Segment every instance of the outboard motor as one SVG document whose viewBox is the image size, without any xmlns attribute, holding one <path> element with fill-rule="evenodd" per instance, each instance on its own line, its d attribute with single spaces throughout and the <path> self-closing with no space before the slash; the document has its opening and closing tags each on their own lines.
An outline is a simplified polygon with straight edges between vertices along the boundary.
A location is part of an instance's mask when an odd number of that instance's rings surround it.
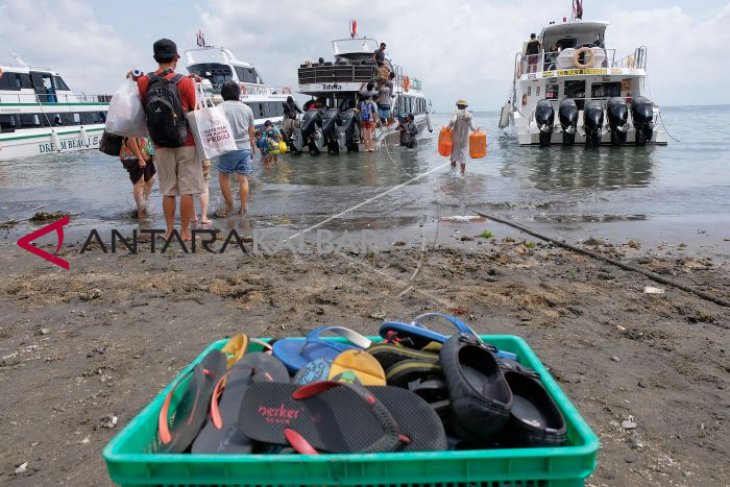
<svg viewBox="0 0 730 487">
<path fill-rule="evenodd" d="M 338 109 L 334 108 L 326 108 L 320 111 L 322 122 L 322 131 L 325 145 L 328 147 L 328 151 L 332 154 L 338 154 L 340 150 L 338 128 L 342 126 L 342 118 Z"/>
<path fill-rule="evenodd" d="M 302 147 L 305 145 L 309 147 L 310 153 L 313 155 L 318 155 L 323 145 L 322 128 L 321 130 L 322 121 L 320 112 L 316 110 L 309 110 L 304 112 L 301 123 L 301 134 L 303 142 Z"/>
<path fill-rule="evenodd" d="M 615 146 L 620 146 L 626 143 L 627 133 L 629 129 L 628 116 L 628 106 L 625 99 L 622 97 L 613 97 L 609 99 L 607 106 L 607 112 L 608 122 L 610 129 L 611 143 Z"/>
<path fill-rule="evenodd" d="M 595 100 L 586 102 L 584 109 L 583 119 L 583 123 L 586 139 L 586 147 L 597 147 L 601 144 L 602 131 L 604 119 L 604 113 L 602 103 Z"/>
<path fill-rule="evenodd" d="M 540 147 L 546 147 L 550 145 L 555 119 L 554 115 L 555 115 L 553 107 L 550 101 L 546 99 L 542 99 L 538 101 L 535 111 L 535 121 L 540 131 L 539 136 Z"/>
<path fill-rule="evenodd" d="M 351 108 L 345 111 L 341 114 L 342 120 L 342 130 L 344 134 L 344 147 L 346 147 L 348 153 L 353 152 L 358 152 L 359 148 L 360 132 L 359 134 L 358 118 L 355 109 Z"/>
<path fill-rule="evenodd" d="M 636 133 L 636 138 L 635 140 L 637 145 L 643 145 L 652 141 L 654 125 L 654 110 L 653 103 L 646 97 L 641 96 L 633 98 L 631 105 L 631 112 L 633 123 Z"/>
<path fill-rule="evenodd" d="M 575 135 L 577 128 L 579 111 L 576 102 L 571 98 L 565 98 L 560 102 L 559 109 L 559 120 L 562 128 L 563 144 L 565 146 L 573 146 L 575 139 Z"/>
</svg>

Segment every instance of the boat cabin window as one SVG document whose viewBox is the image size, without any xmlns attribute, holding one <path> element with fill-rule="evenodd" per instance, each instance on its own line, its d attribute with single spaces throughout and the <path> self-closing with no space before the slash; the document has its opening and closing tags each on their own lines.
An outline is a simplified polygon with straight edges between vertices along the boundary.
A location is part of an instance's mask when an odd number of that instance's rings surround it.
<svg viewBox="0 0 730 487">
<path fill-rule="evenodd" d="M 63 79 L 59 76 L 54 76 L 53 79 L 54 84 L 56 90 L 65 91 L 70 91 L 70 89 L 66 84 Z"/>
<path fill-rule="evenodd" d="M 16 127 L 16 121 L 14 115 L 0 115 L 0 132 L 13 132 Z"/>
<path fill-rule="evenodd" d="M 584 102 L 583 98 L 585 98 L 585 86 L 586 84 L 584 80 L 569 80 L 565 82 L 564 89 L 566 98 L 572 98 L 576 99 L 576 103 L 579 110 L 583 108 Z"/>
<path fill-rule="evenodd" d="M 607 83 L 593 83 L 591 89 L 591 95 L 593 98 L 614 97 L 621 96 L 621 82 L 611 82 Z"/>
<path fill-rule="evenodd" d="M 19 91 L 21 88 L 21 82 L 20 78 L 19 73 L 5 73 L 0 79 L 0 90 L 4 90 Z"/>
<path fill-rule="evenodd" d="M 545 96 L 546 99 L 557 99 L 559 96 L 559 85 L 556 83 L 552 84 L 550 84 L 546 85 Z"/>
<path fill-rule="evenodd" d="M 237 76 L 241 82 L 256 84 L 262 84 L 263 82 L 254 68 L 248 68 L 235 66 L 235 70 Z"/>
<path fill-rule="evenodd" d="M 31 128 L 40 127 L 41 123 L 40 118 L 38 114 L 19 114 L 20 124 L 20 128 Z"/>
<path fill-rule="evenodd" d="M 278 117 L 283 116 L 283 105 L 279 102 L 267 102 L 265 109 L 266 117 Z"/>
<path fill-rule="evenodd" d="M 80 118 L 78 114 L 68 113 L 62 113 L 61 116 L 61 120 L 64 126 L 65 125 L 72 125 L 79 124 L 80 122 Z"/>
<path fill-rule="evenodd" d="M 210 81 L 212 84 L 215 90 L 220 90 L 223 83 L 233 79 L 233 74 L 230 66 L 218 63 L 203 63 L 189 66 L 188 71 Z"/>
</svg>

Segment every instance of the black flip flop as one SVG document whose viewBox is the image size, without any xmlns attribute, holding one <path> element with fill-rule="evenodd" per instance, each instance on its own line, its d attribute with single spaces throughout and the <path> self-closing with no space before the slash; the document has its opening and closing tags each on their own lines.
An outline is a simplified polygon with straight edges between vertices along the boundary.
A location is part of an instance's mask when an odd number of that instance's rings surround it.
<svg viewBox="0 0 730 487">
<path fill-rule="evenodd" d="M 375 358 L 377 359 L 385 371 L 396 364 L 405 360 L 418 360 L 424 362 L 429 362 L 437 364 L 439 360 L 439 353 L 418 350 L 393 343 L 387 343 L 379 342 L 370 346 L 366 351 Z"/>
<path fill-rule="evenodd" d="M 241 401 L 249 387 L 256 382 L 289 382 L 289 377 L 286 367 L 277 359 L 269 354 L 261 352 L 248 353 L 221 377 L 217 383 L 211 399 L 210 416 L 204 427 L 196 437 L 191 449 L 192 453 L 222 453 L 241 454 L 252 453 L 254 446 L 252 440 L 242 433 L 238 427 L 238 423 Z"/>
<path fill-rule="evenodd" d="M 446 439 L 443 427 L 435 412 L 420 398 L 407 390 L 383 386 L 364 387 L 353 384 L 325 381 L 304 386 L 266 383 L 252 385 L 242 403 L 239 424 L 244 434 L 258 441 L 291 446 L 300 453 L 316 454 L 321 451 L 339 453 L 435 450 L 446 448 Z"/>
<path fill-rule="evenodd" d="M 440 360 L 444 377 L 449 391 L 452 415 L 452 424 L 456 432 L 464 438 L 477 443 L 488 443 L 497 437 L 508 424 L 513 401 L 512 393 L 494 356 L 490 350 L 473 336 L 463 335 L 453 335 L 443 346 L 440 352 Z"/>
<path fill-rule="evenodd" d="M 566 425 L 562 414 L 546 390 L 535 376 L 521 371 L 509 370 L 503 373 L 513 395 L 513 404 L 510 414 L 509 423 L 504 434 L 505 443 L 511 446 L 522 447 L 553 446 L 563 446 L 566 442 Z"/>
<path fill-rule="evenodd" d="M 227 369 L 226 355 L 217 350 L 213 350 L 207 354 L 203 360 L 197 364 L 171 388 L 166 397 L 160 412 L 158 420 L 158 446 L 155 452 L 164 453 L 181 453 L 188 449 L 200 430 L 205 420 L 213 391 L 217 382 Z M 180 400 L 173 409 L 174 414 L 171 420 L 169 415 L 175 390 L 192 373 Z"/>
</svg>

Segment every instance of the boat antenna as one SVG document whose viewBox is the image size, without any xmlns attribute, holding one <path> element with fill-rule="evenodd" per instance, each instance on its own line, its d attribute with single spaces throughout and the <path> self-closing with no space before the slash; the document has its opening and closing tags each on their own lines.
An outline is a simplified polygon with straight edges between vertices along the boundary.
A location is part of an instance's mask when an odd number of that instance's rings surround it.
<svg viewBox="0 0 730 487">
<path fill-rule="evenodd" d="M 583 14 L 583 0 L 572 0 L 572 19 L 574 20 L 579 19 L 577 20 L 582 20 Z"/>
<path fill-rule="evenodd" d="M 202 30 L 198 30 L 196 37 L 196 42 L 198 47 L 205 48 L 203 47 L 208 47 L 206 44 L 204 34 Z"/>
<path fill-rule="evenodd" d="M 357 34 L 357 20 L 355 19 L 351 19 L 350 22 L 350 34 L 352 39 L 354 39 Z"/>
<path fill-rule="evenodd" d="M 20 53 L 18 52 L 11 52 L 11 55 L 13 59 L 15 64 L 19 67 L 28 67 L 28 66 L 23 60 Z"/>
</svg>

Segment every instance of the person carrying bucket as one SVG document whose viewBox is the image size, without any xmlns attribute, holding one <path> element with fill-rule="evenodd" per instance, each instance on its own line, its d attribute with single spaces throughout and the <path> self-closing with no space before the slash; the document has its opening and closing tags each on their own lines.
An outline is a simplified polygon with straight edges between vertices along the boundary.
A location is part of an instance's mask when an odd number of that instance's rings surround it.
<svg viewBox="0 0 730 487">
<path fill-rule="evenodd" d="M 467 101 L 463 99 L 459 99 L 456 103 L 457 109 L 448 126 L 452 131 L 453 147 L 450 159 L 452 168 L 456 168 L 457 161 L 460 165 L 460 173 L 464 174 L 466 166 L 466 161 L 469 148 L 469 130 L 474 131 L 476 130 L 473 125 L 473 117 L 467 110 L 468 105 Z"/>
</svg>

